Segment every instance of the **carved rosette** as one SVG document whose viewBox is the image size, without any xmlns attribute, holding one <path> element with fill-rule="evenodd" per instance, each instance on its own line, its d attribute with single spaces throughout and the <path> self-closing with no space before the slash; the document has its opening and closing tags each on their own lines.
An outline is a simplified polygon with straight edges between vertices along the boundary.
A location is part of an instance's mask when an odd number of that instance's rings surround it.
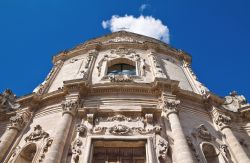
<svg viewBox="0 0 250 163">
<path fill-rule="evenodd" d="M 162 105 L 162 111 L 166 113 L 167 115 L 167 116 L 172 113 L 178 113 L 178 107 L 180 103 L 180 100 L 172 99 L 164 99 Z"/>
<path fill-rule="evenodd" d="M 79 101 L 77 100 L 72 101 L 74 100 L 69 100 L 71 101 L 67 101 L 63 103 L 62 102 L 62 106 L 63 114 L 70 114 L 74 116 L 76 114 L 77 110 L 77 109 L 79 106 Z"/>
<path fill-rule="evenodd" d="M 230 126 L 231 120 L 230 116 L 228 116 L 224 114 L 220 114 L 215 118 L 215 122 L 220 129 L 221 130 L 225 128 L 231 127 Z"/>
</svg>

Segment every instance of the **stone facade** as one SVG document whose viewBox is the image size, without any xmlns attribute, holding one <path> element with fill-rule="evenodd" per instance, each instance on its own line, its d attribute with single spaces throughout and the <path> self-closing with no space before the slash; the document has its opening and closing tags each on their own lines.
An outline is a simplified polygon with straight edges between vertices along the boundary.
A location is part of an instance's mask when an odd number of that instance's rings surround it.
<svg viewBox="0 0 250 163">
<path fill-rule="evenodd" d="M 31 94 L 17 98 L 11 91 L 7 90 L 0 95 L 0 162 L 5 163 L 111 163 L 203 163 L 249 163 L 250 151 L 250 107 L 243 95 L 238 95 L 235 91 L 224 98 L 219 97 L 208 90 L 197 78 L 191 68 L 191 57 L 183 51 L 175 49 L 155 39 L 132 33 L 121 31 L 88 41 L 68 51 L 61 52 L 53 58 L 54 66 L 44 81 Z M 109 73 L 113 70 L 118 71 L 121 66 L 127 66 L 133 74 L 125 73 Z"/>
</svg>

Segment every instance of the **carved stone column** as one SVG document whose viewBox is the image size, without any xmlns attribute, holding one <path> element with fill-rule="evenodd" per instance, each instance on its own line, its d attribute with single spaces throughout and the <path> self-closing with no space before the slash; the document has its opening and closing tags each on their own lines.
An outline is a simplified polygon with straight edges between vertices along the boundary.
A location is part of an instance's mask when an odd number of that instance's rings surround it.
<svg viewBox="0 0 250 163">
<path fill-rule="evenodd" d="M 186 138 L 183 132 L 180 121 L 178 115 L 178 106 L 180 103 L 180 101 L 175 99 L 172 95 L 166 95 L 164 92 L 163 94 L 162 103 L 163 101 L 162 108 L 162 115 L 168 119 L 171 127 L 172 133 L 174 140 L 174 145 L 173 149 L 176 159 L 177 163 L 192 163 L 194 162 L 188 145 L 186 141 Z"/>
<path fill-rule="evenodd" d="M 242 163 L 249 163 L 250 161 L 247 155 L 240 144 L 237 139 L 234 135 L 229 125 L 231 121 L 231 118 L 228 116 L 219 113 L 217 117 L 215 118 L 215 122 L 218 126 L 222 133 L 224 134 L 227 144 L 231 150 L 237 162 Z"/>
<path fill-rule="evenodd" d="M 48 153 L 45 157 L 45 163 L 60 163 L 61 161 L 62 156 L 64 148 L 72 122 L 73 118 L 75 115 L 77 111 L 79 104 L 78 100 L 66 100 L 62 105 L 62 111 L 63 109 L 62 118 L 58 126 L 56 131 L 57 131 L 50 149 L 49 149 Z"/>
<path fill-rule="evenodd" d="M 27 122 L 30 115 L 28 112 L 23 112 L 25 113 L 18 113 L 17 115 L 10 118 L 10 125 L 6 131 L 2 136 L 0 140 L 0 161 L 2 161 L 6 153 L 9 149 L 12 144 L 15 140 L 17 135 L 18 135 L 19 131 L 21 131 L 24 126 Z"/>
</svg>

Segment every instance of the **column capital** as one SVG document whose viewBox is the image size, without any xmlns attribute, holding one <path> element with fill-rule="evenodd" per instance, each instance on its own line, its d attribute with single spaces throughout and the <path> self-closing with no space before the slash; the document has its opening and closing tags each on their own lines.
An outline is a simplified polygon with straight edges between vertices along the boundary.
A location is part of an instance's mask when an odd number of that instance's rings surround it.
<svg viewBox="0 0 250 163">
<path fill-rule="evenodd" d="M 24 112 L 22 113 L 18 113 L 14 116 L 10 118 L 10 122 L 11 124 L 9 128 L 10 129 L 15 129 L 19 131 L 21 130 L 24 125 L 25 125 L 28 120 L 30 116 L 30 113 L 28 112 Z"/>
<path fill-rule="evenodd" d="M 220 113 L 215 117 L 215 122 L 220 129 L 221 130 L 223 130 L 225 128 L 230 128 L 231 118 L 230 116 Z"/>
<path fill-rule="evenodd" d="M 180 105 L 180 100 L 178 100 L 174 98 L 168 98 L 163 92 L 162 98 L 162 102 L 161 107 L 163 114 L 164 112 L 167 117 L 168 117 L 169 114 L 176 113 L 177 115 L 179 108 L 178 110 L 179 103 Z"/>
<path fill-rule="evenodd" d="M 78 109 L 80 102 L 79 104 L 79 100 L 71 100 L 69 101 L 64 101 L 62 104 L 63 115 L 65 114 L 69 114 L 73 116 L 75 116 L 75 115 L 77 111 L 77 107 Z"/>
</svg>

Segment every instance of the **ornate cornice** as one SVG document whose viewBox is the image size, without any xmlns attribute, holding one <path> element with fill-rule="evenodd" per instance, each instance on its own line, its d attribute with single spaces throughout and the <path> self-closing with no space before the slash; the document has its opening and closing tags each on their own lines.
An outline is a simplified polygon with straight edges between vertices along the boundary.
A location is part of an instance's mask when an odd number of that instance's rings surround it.
<svg viewBox="0 0 250 163">
<path fill-rule="evenodd" d="M 123 46 L 127 48 L 135 48 L 145 50 L 150 49 L 154 49 L 157 51 L 156 52 L 164 54 L 169 55 L 179 60 L 185 60 L 190 63 L 191 61 L 191 57 L 187 54 L 181 50 L 176 50 L 178 49 L 173 48 L 166 44 L 156 39 L 141 35 L 135 34 L 136 33 L 127 32 L 121 31 L 123 32 L 116 32 L 106 36 L 91 40 L 79 45 L 72 49 L 68 51 L 64 51 L 53 57 L 53 62 L 55 63 L 59 60 L 66 60 L 73 57 L 89 51 L 95 49 L 99 51 L 105 50 L 113 48 L 116 48 L 122 45 Z M 130 38 L 128 39 L 117 39 L 120 38 L 125 37 Z"/>
</svg>

